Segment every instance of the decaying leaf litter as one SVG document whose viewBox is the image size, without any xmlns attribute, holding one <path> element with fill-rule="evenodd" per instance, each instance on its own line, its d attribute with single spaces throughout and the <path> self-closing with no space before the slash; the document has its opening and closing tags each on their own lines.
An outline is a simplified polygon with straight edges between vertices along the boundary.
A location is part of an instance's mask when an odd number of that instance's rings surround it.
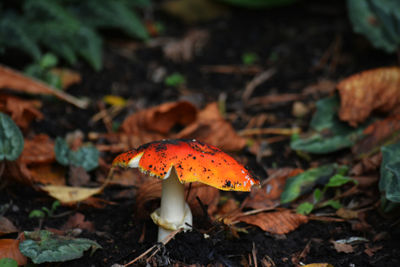
<svg viewBox="0 0 400 267">
<path fill-rule="evenodd" d="M 353 263 L 364 266 L 392 265 L 398 263 L 396 242 L 398 235 L 396 219 L 383 217 L 376 212 L 382 203 L 379 190 L 391 201 L 398 201 L 394 181 L 396 174 L 397 111 L 389 106 L 396 106 L 399 68 L 384 68 L 397 63 L 394 58 L 378 54 L 385 59 L 385 64 L 370 62 L 365 65 L 351 64 L 346 56 L 358 62 L 364 62 L 352 54 L 352 49 L 342 44 L 340 52 L 330 55 L 338 61 L 336 68 L 322 64 L 312 64 L 335 40 L 322 41 L 322 47 L 309 40 L 317 49 L 303 55 L 289 54 L 303 61 L 302 72 L 294 66 L 284 65 L 293 60 L 277 50 L 282 59 L 275 63 L 267 59 L 263 46 L 253 48 L 265 59 L 253 66 L 244 66 L 238 55 L 249 49 L 245 44 L 232 56 L 220 52 L 218 42 L 228 42 L 232 36 L 221 28 L 209 26 L 203 34 L 181 32 L 182 41 L 170 44 L 164 59 L 160 54 L 161 46 L 145 47 L 130 52 L 138 53 L 140 64 L 125 58 L 126 50 L 110 50 L 107 55 L 110 66 L 101 74 L 93 74 L 81 66 L 82 82 L 67 91 L 72 95 L 86 95 L 92 98 L 88 109 L 79 109 L 70 104 L 49 99 L 21 96 L 14 91 L 33 88 L 28 78 L 16 79 L 21 84 L 4 83 L 8 93 L 1 94 L 5 104 L 0 106 L 2 112 L 9 114 L 22 131 L 24 142 L 21 157 L 3 162 L 2 214 L 5 229 L 1 229 L 2 236 L 0 253 L 14 253 L 17 262 L 24 263 L 26 257 L 17 253 L 17 244 L 33 234 L 22 232 L 43 229 L 51 232 L 33 232 L 51 240 L 54 233 L 79 244 L 82 251 L 101 245 L 92 256 L 88 253 L 72 263 L 83 266 L 90 264 L 109 266 L 115 263 L 124 264 L 143 256 L 136 262 L 156 264 L 204 264 L 281 266 L 314 263 L 337 266 Z M 107 187 L 103 189 L 113 157 L 119 153 L 148 142 L 166 138 L 195 138 L 219 147 L 249 167 L 261 181 L 261 186 L 250 193 L 224 193 L 200 184 L 187 185 L 187 199 L 197 220 L 192 232 L 178 234 L 164 246 L 156 247 L 144 254 L 156 242 L 155 229 L 148 216 L 158 205 L 161 189 L 161 183 L 133 170 L 118 170 Z M 175 88 L 161 83 L 156 73 L 162 76 L 163 68 L 165 73 L 183 72 L 186 81 Z M 363 81 L 382 102 L 377 105 L 366 100 L 361 87 Z M 188 48 L 182 56 L 170 51 L 175 46 L 189 46 L 192 38 L 200 50 Z M 247 32 L 233 18 L 224 22 L 239 29 L 238 34 L 246 37 Z M 95 89 L 103 79 L 102 75 L 116 77 L 104 85 L 100 94 Z M 143 79 L 132 86 L 124 76 L 132 73 Z M 291 26 L 295 32 L 301 32 L 294 16 Z M 288 71 L 295 71 L 308 77 L 302 79 Z M 274 52 L 267 36 L 262 41 Z M 55 196 L 63 205 L 58 206 L 49 195 Z M 121 69 L 120 74 L 111 75 L 117 66 Z M 24 101 L 24 105 L 8 104 L 13 101 Z M 61 98 L 76 104 L 75 98 Z M 256 14 L 265 23 L 270 20 Z M 341 34 L 349 36 L 345 29 L 341 28 Z M 344 19 L 339 11 L 336 20 Z M 141 58 L 140 51 L 150 54 Z M 153 64 L 147 63 L 151 53 Z M 127 89 L 136 89 L 132 96 Z M 312 67 L 323 68 L 313 72 Z M 255 16 L 249 10 L 247 16 Z M 296 48 L 303 44 L 291 44 Z M 250 19 L 245 25 L 251 27 Z"/>
</svg>

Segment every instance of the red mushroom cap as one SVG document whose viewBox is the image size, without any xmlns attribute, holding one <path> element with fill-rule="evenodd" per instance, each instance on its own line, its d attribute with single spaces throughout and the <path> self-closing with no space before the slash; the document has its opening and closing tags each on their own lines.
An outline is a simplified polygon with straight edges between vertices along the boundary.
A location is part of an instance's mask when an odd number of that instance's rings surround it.
<svg viewBox="0 0 400 267">
<path fill-rule="evenodd" d="M 249 191 L 253 185 L 259 185 L 259 181 L 253 178 L 249 171 L 230 156 L 216 147 L 194 140 L 165 140 L 148 143 L 138 148 L 118 155 L 114 160 L 112 165 L 118 165 L 124 167 L 138 167 L 141 171 L 162 179 L 169 177 L 173 166 L 181 183 L 198 181 L 222 190 Z"/>
</svg>

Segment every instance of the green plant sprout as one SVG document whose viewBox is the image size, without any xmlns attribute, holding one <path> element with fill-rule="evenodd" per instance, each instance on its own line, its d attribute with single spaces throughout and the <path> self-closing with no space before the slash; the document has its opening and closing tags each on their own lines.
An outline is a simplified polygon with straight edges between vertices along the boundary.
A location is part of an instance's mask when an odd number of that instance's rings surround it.
<svg viewBox="0 0 400 267">
<path fill-rule="evenodd" d="M 245 65 L 252 65 L 259 61 L 259 57 L 256 53 L 252 52 L 247 52 L 242 55 L 242 63 Z"/>
<path fill-rule="evenodd" d="M 323 200 L 326 193 L 328 189 L 341 187 L 341 186 L 350 182 L 357 184 L 357 181 L 346 176 L 342 173 L 337 173 L 329 179 L 328 183 L 322 189 L 316 188 L 313 193 L 313 203 L 309 202 L 304 202 L 296 208 L 297 213 L 304 214 L 310 214 L 313 210 L 329 206 L 337 210 L 341 208 L 342 206 L 340 202 L 334 198 L 333 199 Z"/>
<path fill-rule="evenodd" d="M 165 78 L 164 82 L 166 86 L 174 87 L 178 87 L 185 83 L 185 77 L 181 74 L 176 72 L 170 75 Z"/>
<path fill-rule="evenodd" d="M 57 200 L 53 202 L 51 208 L 49 209 L 46 207 L 42 207 L 39 211 L 39 209 L 32 210 L 29 214 L 28 216 L 30 219 L 35 218 L 44 219 L 46 216 L 51 218 L 52 217 L 53 217 L 56 210 L 60 205 L 60 202 Z"/>
<path fill-rule="evenodd" d="M 58 59 L 54 54 L 50 53 L 46 53 L 37 61 L 29 65 L 25 68 L 24 73 L 32 77 L 34 77 L 46 83 L 55 88 L 61 89 L 62 88 L 62 84 L 61 80 L 59 76 L 54 74 L 51 72 L 51 68 L 55 68 L 58 63 Z"/>
</svg>

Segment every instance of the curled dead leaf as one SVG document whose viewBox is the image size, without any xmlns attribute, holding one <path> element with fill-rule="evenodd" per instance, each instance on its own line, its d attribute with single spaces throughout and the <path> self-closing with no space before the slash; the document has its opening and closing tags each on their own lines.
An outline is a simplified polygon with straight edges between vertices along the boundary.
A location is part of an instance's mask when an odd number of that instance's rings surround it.
<svg viewBox="0 0 400 267">
<path fill-rule="evenodd" d="M 200 199 L 201 203 L 207 208 L 207 212 L 210 216 L 217 210 L 217 206 L 219 201 L 220 194 L 219 190 L 213 187 L 200 183 L 195 182 L 191 184 L 189 195 L 187 199 L 187 202 L 190 206 L 193 216 L 204 216 L 204 212 L 197 198 Z M 187 189 L 188 191 L 189 186 L 188 184 Z"/>
<path fill-rule="evenodd" d="M 330 242 L 334 245 L 335 250 L 340 253 L 340 252 L 349 253 L 353 253 L 354 251 L 354 249 L 352 245 L 344 243 L 340 243 L 333 241 Z"/>
<path fill-rule="evenodd" d="M 8 95 L 0 95 L 0 110 L 10 115 L 13 120 L 17 125 L 23 129 L 27 129 L 29 126 L 32 120 L 39 120 L 43 119 L 43 114 L 38 110 L 41 106 L 41 102 L 36 100 L 26 100 L 21 98 Z"/>
<path fill-rule="evenodd" d="M 295 213 L 289 210 L 278 210 L 278 211 L 259 213 L 258 214 L 241 217 L 238 218 L 239 221 L 243 222 L 260 227 L 264 231 L 274 234 L 285 234 L 290 232 L 294 230 L 300 226 L 300 225 L 308 222 L 308 217 L 297 213 Z"/>
<path fill-rule="evenodd" d="M 93 232 L 95 229 L 93 223 L 89 221 L 85 220 L 85 216 L 82 214 L 78 212 L 68 218 L 68 221 L 60 228 L 63 230 L 67 230 L 71 229 L 78 228 L 86 230 L 90 232 Z"/>
<path fill-rule="evenodd" d="M 125 119 L 121 126 L 121 131 L 124 133 L 140 136 L 143 131 L 155 132 L 162 136 L 169 133 L 172 128 L 176 125 L 186 126 L 191 123 L 196 119 L 197 109 L 190 102 L 184 101 L 180 101 L 178 102 L 173 102 L 167 103 L 151 108 L 143 110 L 131 115 Z"/>
<path fill-rule="evenodd" d="M 399 106 L 400 102 L 400 67 L 384 67 L 382 68 L 368 70 L 351 76 L 341 81 L 337 86 L 341 100 L 341 106 L 339 112 L 339 116 L 341 120 L 347 121 L 350 125 L 355 126 L 362 122 L 374 111 L 392 114 L 398 114 L 400 110 Z"/>
<path fill-rule="evenodd" d="M 246 139 L 245 139 L 237 134 L 230 123 L 225 120 L 220 113 L 216 101 L 207 105 L 204 109 L 200 111 L 198 115 L 197 120 L 185 128 L 173 138 L 195 138 L 204 142 L 218 147 L 223 150 L 232 151 L 237 151 L 243 148 L 246 144 Z"/>
<path fill-rule="evenodd" d="M 20 266 L 23 265 L 27 264 L 27 258 L 20 252 L 19 247 L 19 240 L 9 239 L 0 239 L 0 259 L 3 258 L 10 258 L 15 260 Z"/>
</svg>

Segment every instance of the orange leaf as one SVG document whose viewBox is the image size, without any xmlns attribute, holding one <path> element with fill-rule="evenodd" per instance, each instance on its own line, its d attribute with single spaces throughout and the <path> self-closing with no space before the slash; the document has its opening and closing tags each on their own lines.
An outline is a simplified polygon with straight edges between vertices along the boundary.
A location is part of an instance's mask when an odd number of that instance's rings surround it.
<svg viewBox="0 0 400 267">
<path fill-rule="evenodd" d="M 0 259 L 3 258 L 9 258 L 13 259 L 17 261 L 18 265 L 25 265 L 27 262 L 27 258 L 23 255 L 21 253 L 19 249 L 19 240 L 9 239 L 0 239 Z"/>
<path fill-rule="evenodd" d="M 192 122 L 196 119 L 197 111 L 196 107 L 189 102 L 185 101 L 181 101 L 177 102 L 173 102 L 167 103 L 151 108 L 140 111 L 126 118 L 121 126 L 121 128 L 124 133 L 138 135 L 142 132 L 145 131 L 155 132 L 163 135 L 168 134 L 173 127 L 177 125 L 185 126 Z"/>
<path fill-rule="evenodd" d="M 366 71 L 353 75 L 340 82 L 337 86 L 341 99 L 341 105 L 339 113 L 340 119 L 348 122 L 350 125 L 355 126 L 362 122 L 374 111 L 393 114 L 399 113 L 400 95 L 400 67 L 385 67 Z"/>
<path fill-rule="evenodd" d="M 52 68 L 50 72 L 58 76 L 61 80 L 62 88 L 65 89 L 71 86 L 71 85 L 78 84 L 80 83 L 82 79 L 80 74 L 77 72 L 70 69 L 62 68 Z"/>
<path fill-rule="evenodd" d="M 221 115 L 218 109 L 218 106 L 216 102 L 214 102 L 207 105 L 204 109 L 199 112 L 197 120 L 185 128 L 173 138 L 183 138 L 190 139 L 195 138 L 204 142 L 215 146 L 223 150 L 233 151 L 237 151 L 243 148 L 246 144 L 246 139 L 245 139 L 237 134 L 230 123 L 227 122 Z"/>
<path fill-rule="evenodd" d="M 255 215 L 251 215 L 237 218 L 239 221 L 243 222 L 260 227 L 264 231 L 274 234 L 285 234 L 290 232 L 294 230 L 299 226 L 304 223 L 308 223 L 308 218 L 303 215 L 295 213 L 289 210 L 279 210 L 279 211 L 259 213 Z"/>
<path fill-rule="evenodd" d="M 49 164 L 38 164 L 29 167 L 30 175 L 32 181 L 37 183 L 55 185 L 65 185 L 65 168 L 62 168 L 64 167 L 58 165 L 54 166 Z"/>
<path fill-rule="evenodd" d="M 31 139 L 25 139 L 23 151 L 21 155 L 21 162 L 25 164 L 51 163 L 55 161 L 54 142 L 45 134 L 40 134 Z"/>
<path fill-rule="evenodd" d="M 88 106 L 88 102 L 76 98 L 70 95 L 58 90 L 54 89 L 39 81 L 35 80 L 20 73 L 4 66 L 0 66 L 0 89 L 5 89 L 3 88 L 11 89 L 18 92 L 33 94 L 43 94 L 52 95 L 57 97 L 81 108 L 85 108 Z"/>
<path fill-rule="evenodd" d="M 29 125 L 32 120 L 39 120 L 43 119 L 43 114 L 37 109 L 41 107 L 41 102 L 34 100 L 26 100 L 8 95 L 0 95 L 0 110 L 9 114 L 16 124 L 20 127 L 24 129 L 28 128 Z"/>
</svg>

